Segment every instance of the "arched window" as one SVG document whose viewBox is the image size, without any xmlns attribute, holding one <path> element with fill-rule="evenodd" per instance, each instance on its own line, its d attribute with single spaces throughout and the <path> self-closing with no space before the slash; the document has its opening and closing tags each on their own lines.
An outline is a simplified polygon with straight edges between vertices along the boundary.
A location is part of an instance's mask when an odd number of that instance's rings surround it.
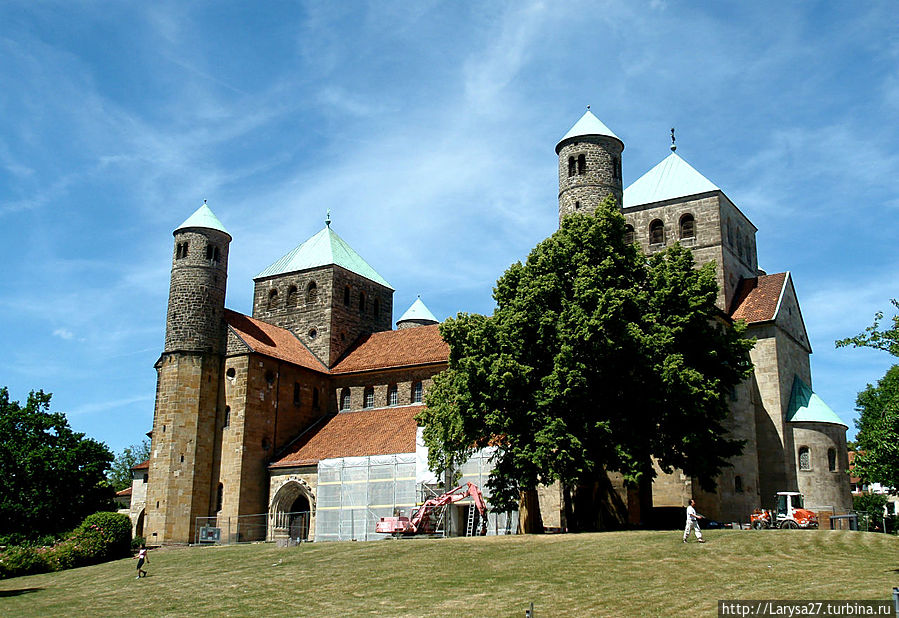
<svg viewBox="0 0 899 618">
<path fill-rule="evenodd" d="M 580 208 L 580 201 L 576 201 L 575 204 L 575 210 L 579 210 Z"/>
<path fill-rule="evenodd" d="M 314 387 L 312 393 L 312 406 L 315 410 L 319 408 L 319 391 L 317 387 Z"/>
<path fill-rule="evenodd" d="M 394 406 L 398 405 L 398 388 L 396 384 L 391 384 L 388 388 L 387 400 L 388 406 Z"/>
<path fill-rule="evenodd" d="M 626 244 L 633 244 L 635 241 L 635 232 L 633 226 L 629 225 L 625 226 L 624 240 Z"/>
<path fill-rule="evenodd" d="M 343 301 L 345 306 L 348 307 L 350 306 L 350 288 L 347 284 L 344 289 L 344 297 Z"/>
<path fill-rule="evenodd" d="M 286 307 L 296 307 L 298 303 L 298 290 L 296 285 L 291 285 L 288 289 L 286 299 Z"/>
<path fill-rule="evenodd" d="M 349 388 L 343 388 L 341 392 L 340 401 L 340 410 L 349 410 L 351 403 L 351 393 Z"/>
<path fill-rule="evenodd" d="M 373 387 L 366 387 L 364 391 L 363 402 L 363 408 L 374 408 L 374 391 Z"/>
<path fill-rule="evenodd" d="M 411 403 L 422 403 L 422 383 L 423 382 L 419 381 L 412 384 L 411 397 Z"/>
<path fill-rule="evenodd" d="M 810 448 L 804 446 L 799 449 L 799 464 L 800 470 L 811 470 Z"/>
<path fill-rule="evenodd" d="M 277 289 L 272 288 L 269 292 L 268 297 L 268 309 L 271 310 L 275 309 L 277 307 L 278 295 Z"/>
<path fill-rule="evenodd" d="M 380 303 L 378 298 L 375 298 L 373 302 L 373 314 L 376 319 L 380 317 Z"/>
<path fill-rule="evenodd" d="M 576 173 L 576 161 L 574 157 L 570 156 L 568 160 L 568 176 L 573 177 Z"/>
<path fill-rule="evenodd" d="M 218 247 L 210 243 L 208 243 L 206 247 L 206 259 L 215 262 L 219 262 L 219 251 Z"/>
<path fill-rule="evenodd" d="M 306 289 L 306 305 L 313 304 L 317 301 L 317 285 L 314 281 L 310 281 Z"/>
<path fill-rule="evenodd" d="M 366 301 L 364 292 L 360 292 L 359 299 L 359 313 L 362 314 L 365 312 L 366 306 Z"/>
<path fill-rule="evenodd" d="M 621 168 L 621 159 L 617 156 L 612 156 L 613 174 L 613 180 L 620 184 L 622 171 Z"/>
<path fill-rule="evenodd" d="M 650 244 L 662 244 L 664 241 L 664 225 L 661 220 L 655 219 L 650 225 Z"/>
<path fill-rule="evenodd" d="M 223 427 L 228 427 L 230 424 L 230 408 L 229 406 L 225 406 L 224 418 Z"/>
<path fill-rule="evenodd" d="M 578 175 L 584 175 L 586 172 L 586 158 L 584 154 L 579 154 L 577 160 L 577 166 L 578 170 L 577 171 Z"/>
<path fill-rule="evenodd" d="M 293 399 L 293 403 L 295 407 L 299 407 L 301 403 L 301 388 L 299 382 L 295 382 L 294 384 Z"/>
<path fill-rule="evenodd" d="M 217 488 L 216 507 L 217 512 L 222 510 L 223 500 L 223 484 L 219 483 Z"/>
<path fill-rule="evenodd" d="M 837 470 L 837 464 L 836 451 L 834 448 L 830 448 L 827 453 L 828 459 L 828 463 L 829 471 L 833 472 Z"/>
<path fill-rule="evenodd" d="M 744 489 L 743 488 L 743 484 L 742 477 L 738 475 L 739 476 L 735 476 L 734 483 L 735 492 L 738 493 L 743 493 Z"/>
<path fill-rule="evenodd" d="M 695 221 L 693 215 L 688 213 L 682 216 L 680 220 L 679 239 L 695 238 Z"/>
</svg>

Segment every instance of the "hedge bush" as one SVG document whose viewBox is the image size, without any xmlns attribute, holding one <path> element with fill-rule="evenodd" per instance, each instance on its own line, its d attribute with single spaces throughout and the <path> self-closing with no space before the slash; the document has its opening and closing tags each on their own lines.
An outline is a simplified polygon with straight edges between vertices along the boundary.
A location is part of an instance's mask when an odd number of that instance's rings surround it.
<svg viewBox="0 0 899 618">
<path fill-rule="evenodd" d="M 131 523 L 127 515 L 109 512 L 100 512 L 89 516 L 64 540 L 49 547 L 35 547 L 23 546 L 9 547 L 0 554 L 0 579 L 36 573 L 55 571 L 98 563 L 130 555 L 131 535 Z"/>
</svg>

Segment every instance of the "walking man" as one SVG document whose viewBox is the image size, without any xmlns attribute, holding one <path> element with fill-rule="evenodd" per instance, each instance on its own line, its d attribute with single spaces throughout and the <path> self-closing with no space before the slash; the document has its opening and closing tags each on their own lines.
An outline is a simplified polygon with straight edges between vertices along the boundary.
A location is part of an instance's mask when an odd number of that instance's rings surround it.
<svg viewBox="0 0 899 618">
<path fill-rule="evenodd" d="M 698 513 L 695 508 L 695 500 L 690 499 L 689 504 L 686 510 L 686 523 L 683 538 L 683 542 L 686 544 L 691 531 L 694 530 L 697 539 L 699 543 L 704 543 L 699 525 L 697 520 L 705 517 Z"/>
<path fill-rule="evenodd" d="M 138 580 L 141 576 L 146 577 L 147 571 L 142 568 L 145 562 L 148 563 L 149 561 L 146 546 L 142 545 L 136 557 L 138 559 L 137 568 L 137 578 Z"/>
</svg>

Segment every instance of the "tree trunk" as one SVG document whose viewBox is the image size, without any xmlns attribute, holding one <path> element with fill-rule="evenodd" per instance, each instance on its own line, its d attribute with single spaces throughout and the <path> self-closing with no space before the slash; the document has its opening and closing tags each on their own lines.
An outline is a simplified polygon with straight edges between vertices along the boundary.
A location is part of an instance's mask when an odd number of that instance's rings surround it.
<svg viewBox="0 0 899 618">
<path fill-rule="evenodd" d="M 524 534 L 542 534 L 544 531 L 542 519 L 540 511 L 537 490 L 535 489 L 522 490 L 520 494 L 519 513 L 519 531 Z"/>
</svg>

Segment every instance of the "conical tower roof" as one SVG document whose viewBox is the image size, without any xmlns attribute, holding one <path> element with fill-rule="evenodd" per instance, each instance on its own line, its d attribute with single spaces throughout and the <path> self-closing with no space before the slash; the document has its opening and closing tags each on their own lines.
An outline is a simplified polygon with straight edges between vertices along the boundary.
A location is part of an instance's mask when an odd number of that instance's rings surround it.
<svg viewBox="0 0 899 618">
<path fill-rule="evenodd" d="M 230 237 L 230 234 L 208 206 L 207 206 L 205 199 L 203 204 L 175 230 L 175 232 L 187 228 L 203 228 L 216 230 L 225 233 Z"/>
<path fill-rule="evenodd" d="M 613 138 L 623 143 L 623 141 L 592 113 L 588 108 L 584 114 L 561 139 L 556 146 L 556 154 L 560 151 L 563 144 L 568 140 L 575 138 L 593 135 L 609 137 Z"/>
<path fill-rule="evenodd" d="M 633 206 L 651 203 L 713 191 L 721 189 L 700 173 L 673 151 L 669 156 L 639 178 L 624 190 L 623 197 L 623 204 L 625 208 Z"/>
<path fill-rule="evenodd" d="M 437 319 L 421 300 L 420 296 L 397 321 L 398 326 L 401 322 L 410 321 L 414 321 L 419 323 L 424 322 L 430 322 L 436 324 L 440 322 Z"/>
<path fill-rule="evenodd" d="M 295 248 L 258 274 L 254 279 L 258 279 L 328 265 L 336 265 L 377 283 L 393 291 L 392 286 L 379 274 L 327 224 L 325 228 Z"/>
<path fill-rule="evenodd" d="M 787 421 L 794 422 L 823 422 L 847 426 L 831 408 L 807 385 L 797 376 L 795 376 L 787 415 Z"/>
</svg>

